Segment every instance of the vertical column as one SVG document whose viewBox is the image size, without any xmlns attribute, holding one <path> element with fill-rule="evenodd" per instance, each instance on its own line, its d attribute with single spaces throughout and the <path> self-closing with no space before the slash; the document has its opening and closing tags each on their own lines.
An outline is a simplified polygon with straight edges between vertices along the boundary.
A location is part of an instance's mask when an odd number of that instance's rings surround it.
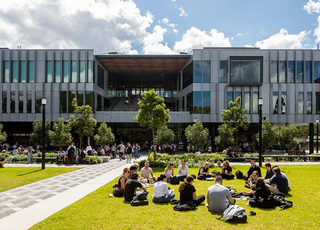
<svg viewBox="0 0 320 230">
<path fill-rule="evenodd" d="M 314 125 L 313 123 L 309 123 L 309 154 L 312 154 L 314 151 Z"/>
</svg>

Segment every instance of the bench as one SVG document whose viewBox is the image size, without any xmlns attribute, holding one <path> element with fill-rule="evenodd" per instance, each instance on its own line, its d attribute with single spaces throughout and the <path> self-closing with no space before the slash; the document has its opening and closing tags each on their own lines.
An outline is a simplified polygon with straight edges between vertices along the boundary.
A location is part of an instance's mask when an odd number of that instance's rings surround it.
<svg viewBox="0 0 320 230">
<path fill-rule="evenodd" d="M 35 160 L 35 162 L 41 162 L 42 161 L 42 157 L 32 157 L 32 160 Z M 56 161 L 57 157 L 45 157 L 45 160 L 52 160 Z"/>
<path fill-rule="evenodd" d="M 305 150 L 288 150 L 288 155 L 306 155 Z"/>
<path fill-rule="evenodd" d="M 263 155 L 262 157 L 263 159 L 268 158 L 275 158 L 277 162 L 278 160 L 279 162 L 279 158 L 286 158 L 290 160 L 292 162 L 294 158 L 299 159 L 303 159 L 305 161 L 309 159 L 310 160 L 312 159 L 316 161 L 319 159 L 320 159 L 320 155 Z M 264 159 L 263 161 L 265 161 Z"/>
<path fill-rule="evenodd" d="M 248 160 L 254 160 L 256 161 L 260 158 L 256 157 L 225 157 L 224 160 L 233 161 L 240 161 L 242 162 Z"/>
</svg>

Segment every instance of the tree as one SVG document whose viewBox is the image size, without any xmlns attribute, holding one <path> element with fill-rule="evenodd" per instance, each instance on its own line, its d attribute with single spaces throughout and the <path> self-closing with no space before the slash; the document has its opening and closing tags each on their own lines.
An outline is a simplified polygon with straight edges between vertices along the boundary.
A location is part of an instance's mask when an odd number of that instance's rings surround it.
<svg viewBox="0 0 320 230">
<path fill-rule="evenodd" d="M 2 145 L 2 143 L 6 141 L 7 136 L 6 132 L 2 131 L 3 130 L 3 126 L 0 122 L 0 145 Z"/>
<path fill-rule="evenodd" d="M 36 145 L 37 146 L 42 144 L 42 140 L 43 136 L 42 134 L 43 128 L 42 123 L 42 119 L 39 120 L 41 121 L 34 121 L 33 124 L 33 131 L 30 135 L 30 141 Z M 48 120 L 46 120 L 45 123 L 45 143 L 48 147 L 49 146 L 51 141 L 50 140 L 49 132 L 51 129 L 51 122 Z"/>
<path fill-rule="evenodd" d="M 305 138 L 307 139 L 309 135 L 309 126 L 307 125 L 303 125 L 305 126 L 299 126 L 297 127 L 300 139 L 301 138 Z M 316 129 L 316 125 L 314 129 L 315 131 Z"/>
<path fill-rule="evenodd" d="M 163 126 L 157 130 L 155 138 L 155 143 L 157 143 L 159 145 L 167 144 L 168 143 L 172 143 L 174 140 L 174 136 L 175 138 L 174 132 L 165 125 Z"/>
<path fill-rule="evenodd" d="M 270 149 L 271 146 L 277 142 L 278 138 L 277 139 L 278 131 L 278 127 L 270 123 L 268 118 L 267 118 L 263 121 L 262 126 L 262 149 L 265 150 Z M 256 134 L 256 139 L 259 143 L 259 134 L 260 133 Z"/>
<path fill-rule="evenodd" d="M 296 139 L 298 135 L 298 130 L 296 127 L 290 126 L 283 126 L 278 129 L 278 142 L 280 147 L 287 150 L 298 146 L 299 144 Z"/>
<path fill-rule="evenodd" d="M 50 130 L 49 132 L 49 136 L 53 144 L 58 147 L 61 148 L 64 146 L 68 145 L 71 141 L 72 140 L 71 129 L 70 125 L 65 123 L 63 118 L 61 117 L 59 117 L 57 123 L 55 121 L 53 124 L 53 128 L 52 126 L 53 131 Z"/>
<path fill-rule="evenodd" d="M 94 131 L 94 127 L 96 127 L 97 121 L 93 118 L 91 118 L 92 111 L 92 107 L 88 105 L 78 106 L 77 103 L 77 99 L 73 98 L 72 102 L 72 106 L 74 109 L 75 114 L 76 112 L 76 116 L 72 115 L 71 115 L 69 120 L 67 122 L 71 124 L 72 127 L 75 127 L 80 139 L 80 150 L 82 146 L 82 140 L 84 136 L 88 137 L 93 136 Z"/>
<path fill-rule="evenodd" d="M 231 125 L 230 123 L 224 123 L 218 127 L 219 136 L 215 137 L 215 140 L 216 144 L 220 146 L 224 149 L 232 145 L 233 145 L 234 141 L 233 135 L 234 131 L 234 129 Z"/>
<path fill-rule="evenodd" d="M 203 146 L 206 142 L 207 139 L 209 135 L 209 132 L 207 128 L 204 128 L 202 122 L 198 120 L 196 120 L 196 121 L 193 125 L 189 125 L 186 129 L 185 131 L 185 135 L 187 139 L 188 143 L 189 141 L 191 145 L 194 145 L 198 150 L 198 146 Z"/>
<path fill-rule="evenodd" d="M 138 115 L 134 116 L 134 120 L 140 123 L 140 126 L 145 127 L 146 127 L 152 130 L 153 138 L 153 143 L 155 143 L 154 138 L 154 134 L 155 128 L 159 128 L 166 124 L 170 119 L 169 110 L 170 109 L 166 109 L 166 106 L 164 102 L 164 98 L 157 96 L 155 91 L 154 89 L 150 90 L 150 91 L 142 93 L 142 98 L 138 103 L 140 107 L 139 112 L 138 110 Z M 156 160 L 156 152 L 154 152 L 154 160 Z"/>
<path fill-rule="evenodd" d="M 111 127 L 108 127 L 106 123 L 104 122 L 102 123 L 101 123 L 98 129 L 98 135 L 97 133 L 94 137 L 94 139 L 98 144 L 102 145 L 106 145 L 114 142 L 115 141 L 115 137 L 113 133 L 112 132 Z"/>
<path fill-rule="evenodd" d="M 244 114 L 248 111 L 244 109 L 243 109 L 241 105 L 241 97 L 237 97 L 235 102 L 231 101 L 229 103 L 229 107 L 227 110 L 223 110 L 221 114 L 223 118 L 222 121 L 229 121 L 233 122 L 234 128 L 234 132 L 236 132 L 236 143 L 238 146 L 238 132 L 240 127 L 244 129 L 245 130 L 247 130 L 250 124 L 250 123 L 247 118 L 247 115 Z"/>
</svg>

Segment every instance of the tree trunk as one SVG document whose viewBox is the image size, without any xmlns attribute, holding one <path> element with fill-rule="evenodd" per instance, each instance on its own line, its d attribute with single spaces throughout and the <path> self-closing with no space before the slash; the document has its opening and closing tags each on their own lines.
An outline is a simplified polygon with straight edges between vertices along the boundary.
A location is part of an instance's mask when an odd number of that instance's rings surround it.
<svg viewBox="0 0 320 230">
<path fill-rule="evenodd" d="M 81 148 L 82 146 L 82 137 L 84 136 L 80 135 L 80 145 L 79 149 L 83 149 Z"/>
<path fill-rule="evenodd" d="M 155 150 L 154 134 L 154 127 L 152 128 L 153 134 L 153 144 Z M 156 161 L 156 154 L 157 148 L 154 152 L 154 161 Z"/>
</svg>

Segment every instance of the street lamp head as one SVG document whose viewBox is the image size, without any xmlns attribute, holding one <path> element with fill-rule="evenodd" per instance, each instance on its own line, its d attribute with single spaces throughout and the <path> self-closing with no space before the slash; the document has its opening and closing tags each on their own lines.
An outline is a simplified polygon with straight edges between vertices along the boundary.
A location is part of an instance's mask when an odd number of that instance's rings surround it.
<svg viewBox="0 0 320 230">
<path fill-rule="evenodd" d="M 259 105 L 263 105 L 263 98 L 259 98 Z"/>
<path fill-rule="evenodd" d="M 42 105 L 46 105 L 46 98 L 44 96 L 42 99 Z"/>
</svg>

